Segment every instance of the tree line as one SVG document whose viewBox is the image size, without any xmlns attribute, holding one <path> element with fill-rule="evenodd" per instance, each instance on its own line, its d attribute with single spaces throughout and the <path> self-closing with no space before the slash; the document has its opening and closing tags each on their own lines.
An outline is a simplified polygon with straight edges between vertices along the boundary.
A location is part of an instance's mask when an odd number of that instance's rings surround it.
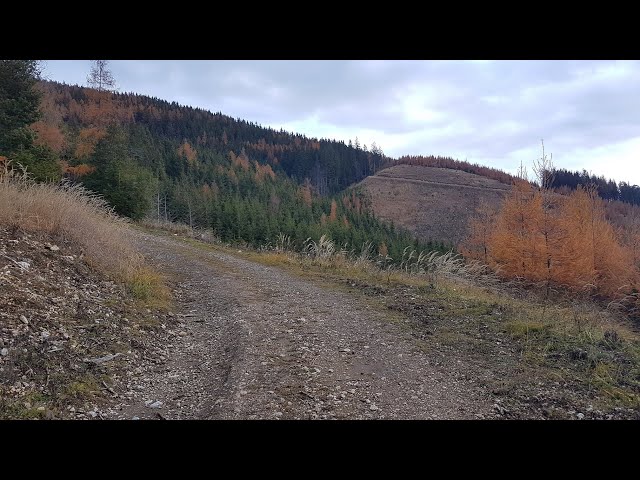
<svg viewBox="0 0 640 480">
<path fill-rule="evenodd" d="M 585 169 L 581 172 L 564 169 L 553 169 L 553 181 L 550 187 L 563 191 L 569 191 L 574 190 L 580 186 L 587 187 L 594 184 L 598 194 L 602 199 L 609 200 L 616 200 L 635 205 L 640 205 L 640 186 L 630 184 L 622 181 L 618 184 L 613 180 L 607 179 L 603 176 L 598 176 L 588 173 Z"/>
<path fill-rule="evenodd" d="M 418 241 L 408 233 L 376 219 L 360 191 L 343 189 L 380 166 L 386 157 L 377 146 L 346 145 L 342 142 L 319 140 L 263 128 L 252 123 L 135 94 L 116 94 L 107 89 L 113 78 L 102 78 L 99 68 L 89 76 L 101 89 L 94 89 L 37 81 L 36 64 L 0 61 L 0 121 L 12 127 L 1 131 L 0 155 L 20 162 L 37 181 L 56 181 L 64 177 L 103 195 L 119 214 L 138 219 L 147 216 L 213 229 L 224 241 L 238 241 L 258 246 L 274 242 L 280 233 L 289 236 L 295 246 L 301 247 L 307 238 L 327 234 L 339 245 L 358 250 L 365 242 L 371 242 L 384 253 L 399 259 L 407 245 L 417 250 L 446 249 L 445 245 Z M 19 144 L 14 138 L 28 139 Z"/>
</svg>

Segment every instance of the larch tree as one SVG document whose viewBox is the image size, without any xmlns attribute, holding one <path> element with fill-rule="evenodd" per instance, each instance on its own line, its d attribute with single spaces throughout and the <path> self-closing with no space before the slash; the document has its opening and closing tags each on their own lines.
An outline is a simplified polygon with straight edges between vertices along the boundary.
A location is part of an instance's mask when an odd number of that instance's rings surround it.
<svg viewBox="0 0 640 480">
<path fill-rule="evenodd" d="M 535 276 L 536 238 L 533 234 L 539 221 L 540 209 L 540 198 L 526 179 L 526 171 L 521 166 L 520 177 L 514 184 L 510 192 L 504 200 L 496 218 L 495 226 L 490 242 L 491 257 L 503 274 L 509 277 L 518 277 L 530 279 Z"/>
<path fill-rule="evenodd" d="M 553 269 L 555 266 L 553 255 L 557 250 L 558 244 L 562 239 L 555 219 L 552 217 L 556 201 L 556 196 L 551 187 L 553 184 L 553 169 L 552 156 L 545 155 L 544 142 L 542 139 L 542 157 L 534 161 L 533 170 L 539 186 L 538 194 L 540 197 L 540 203 L 541 209 L 538 217 L 539 221 L 536 233 L 541 236 L 542 243 L 541 247 L 544 264 L 543 268 L 544 270 L 543 276 L 546 287 L 546 295 L 549 296 L 551 282 L 553 278 Z"/>
<path fill-rule="evenodd" d="M 476 209 L 475 216 L 471 218 L 469 225 L 469 233 L 466 239 L 460 247 L 462 255 L 481 260 L 486 266 L 491 264 L 490 246 L 492 238 L 491 237 L 494 231 L 496 218 L 496 208 L 489 204 L 486 200 L 482 199 Z"/>
<path fill-rule="evenodd" d="M 568 236 L 562 247 L 569 252 L 564 255 L 572 261 L 564 267 L 563 281 L 575 288 L 606 295 L 611 297 L 623 293 L 629 286 L 632 280 L 633 262 L 631 250 L 619 241 L 619 234 L 606 218 L 603 202 L 599 195 L 594 185 L 584 188 L 580 186 L 568 197 L 561 212 L 561 217 L 566 226 Z"/>
</svg>

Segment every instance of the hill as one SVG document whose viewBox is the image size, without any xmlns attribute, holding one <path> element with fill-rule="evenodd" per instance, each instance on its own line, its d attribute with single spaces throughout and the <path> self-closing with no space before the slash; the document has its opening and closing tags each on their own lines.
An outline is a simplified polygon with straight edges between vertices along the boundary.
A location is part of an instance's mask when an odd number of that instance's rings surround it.
<svg viewBox="0 0 640 480">
<path fill-rule="evenodd" d="M 308 237 L 318 239 L 325 233 L 339 245 L 360 250 L 366 242 L 398 259 L 406 246 L 429 250 L 430 245 L 417 243 L 409 233 L 393 229 L 375 219 L 356 191 L 345 197 L 340 191 L 379 169 L 387 160 L 380 149 L 315 138 L 262 127 L 254 123 L 141 95 L 115 93 L 50 82 L 39 82 L 41 118 L 32 124 L 38 145 L 50 149 L 60 160 L 62 175 L 103 195 L 119 214 L 135 219 L 154 216 L 156 220 L 181 222 L 192 226 L 212 229 L 223 241 L 247 243 L 255 247 L 276 243 L 283 235 L 300 249 Z M 47 172 L 39 179 L 53 178 L 49 170 L 37 170 L 37 164 L 23 163 L 33 172 Z"/>
<path fill-rule="evenodd" d="M 469 221 L 482 201 L 497 207 L 511 187 L 496 180 L 459 170 L 403 164 L 398 164 L 382 170 L 367 178 L 359 184 L 370 202 L 372 210 L 378 218 L 389 221 L 412 232 L 424 241 L 430 240 L 456 245 L 466 237 Z"/>
</svg>

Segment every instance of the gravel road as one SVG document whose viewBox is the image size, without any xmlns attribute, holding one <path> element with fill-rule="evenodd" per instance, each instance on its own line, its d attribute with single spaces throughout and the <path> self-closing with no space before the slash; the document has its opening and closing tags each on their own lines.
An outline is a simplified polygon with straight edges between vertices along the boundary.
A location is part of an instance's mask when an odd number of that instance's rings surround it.
<svg viewBox="0 0 640 480">
<path fill-rule="evenodd" d="M 221 419 L 466 419 L 492 417 L 492 399 L 465 369 L 464 363 L 449 361 L 444 368 L 433 353 L 421 349 L 400 320 L 388 311 L 381 311 L 357 296 L 302 279 L 280 269 L 259 264 L 218 251 L 196 247 L 170 236 L 136 233 L 140 249 L 157 268 L 167 275 L 176 297 L 175 313 L 182 321 L 180 328 L 165 347 L 166 361 L 132 373 L 128 380 L 129 396 L 111 410 L 110 418 Z"/>
</svg>

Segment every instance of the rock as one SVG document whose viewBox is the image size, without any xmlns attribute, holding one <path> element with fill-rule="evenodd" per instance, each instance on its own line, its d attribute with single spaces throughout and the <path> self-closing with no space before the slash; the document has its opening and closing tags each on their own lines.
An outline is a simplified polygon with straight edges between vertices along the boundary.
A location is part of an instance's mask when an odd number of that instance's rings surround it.
<svg viewBox="0 0 640 480">
<path fill-rule="evenodd" d="M 185 331 L 181 331 L 177 334 L 180 336 L 185 336 L 189 334 Z"/>
<path fill-rule="evenodd" d="M 19 320 L 20 318 L 20 320 L 23 324 L 28 325 L 29 323 L 28 319 L 23 315 L 20 315 Z"/>
<path fill-rule="evenodd" d="M 283 415 L 282 412 L 276 411 L 275 413 L 274 411 L 274 416 L 279 418 L 280 417 Z"/>
<path fill-rule="evenodd" d="M 380 408 L 375 405 L 376 404 L 371 404 L 369 408 L 372 411 L 378 411 L 379 409 Z"/>
<path fill-rule="evenodd" d="M 339 350 L 341 352 L 349 353 L 352 351 L 348 348 L 344 348 Z"/>
<path fill-rule="evenodd" d="M 582 413 L 577 413 L 576 417 L 580 420 L 584 419 L 585 415 Z"/>
<path fill-rule="evenodd" d="M 24 261 L 20 261 L 15 263 L 20 267 L 22 271 L 28 271 L 31 265 L 30 264 L 30 263 Z"/>
<path fill-rule="evenodd" d="M 46 245 L 45 243 L 45 248 L 51 251 L 59 251 L 60 249 L 57 245 L 53 244 L 51 244 L 47 243 Z"/>
<path fill-rule="evenodd" d="M 7 356 L 8 354 L 8 349 L 6 348 L 2 348 L 0 351 L 0 355 L 3 356 Z"/>
<path fill-rule="evenodd" d="M 132 420 L 140 420 L 140 417 L 136 416 L 132 417 Z"/>
<path fill-rule="evenodd" d="M 149 408 L 156 409 L 162 408 L 163 402 L 159 401 L 156 401 L 147 405 Z"/>
</svg>

